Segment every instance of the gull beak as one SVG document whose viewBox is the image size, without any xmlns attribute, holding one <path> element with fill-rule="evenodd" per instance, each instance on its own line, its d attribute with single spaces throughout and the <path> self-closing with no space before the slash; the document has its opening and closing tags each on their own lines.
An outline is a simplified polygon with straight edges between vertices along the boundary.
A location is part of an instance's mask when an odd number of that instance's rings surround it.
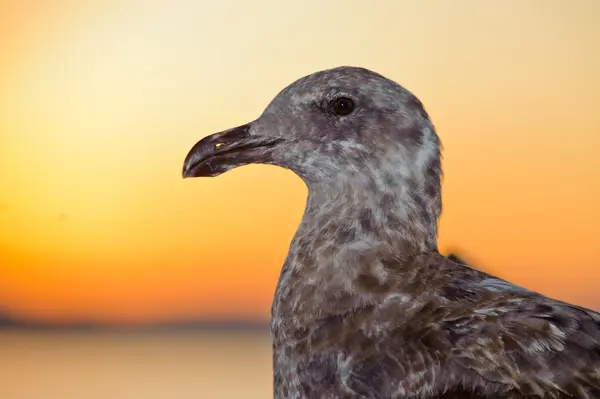
<svg viewBox="0 0 600 399">
<path fill-rule="evenodd" d="M 213 134 L 202 139 L 193 146 L 185 158 L 183 169 L 183 178 L 200 177 L 213 177 L 221 174 L 236 167 L 254 163 L 267 163 L 271 160 L 270 156 L 273 148 L 283 140 L 279 138 L 251 135 L 252 122 L 244 125 Z"/>
</svg>

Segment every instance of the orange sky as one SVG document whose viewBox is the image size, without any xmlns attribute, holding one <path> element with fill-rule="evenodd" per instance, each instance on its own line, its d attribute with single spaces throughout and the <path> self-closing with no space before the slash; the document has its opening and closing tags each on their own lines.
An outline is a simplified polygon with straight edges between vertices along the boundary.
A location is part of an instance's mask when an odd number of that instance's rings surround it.
<svg viewBox="0 0 600 399">
<path fill-rule="evenodd" d="M 373 6 L 359 0 L 286 2 L 259 0 L 254 2 L 150 1 L 121 0 L 117 2 L 49 1 L 3 2 L 0 8 L 0 304 L 23 316 L 50 319 L 137 321 L 186 317 L 267 319 L 276 280 L 288 246 L 302 214 L 307 191 L 302 181 L 290 172 L 275 167 L 251 165 L 212 179 L 181 180 L 181 165 L 190 146 L 205 135 L 255 119 L 281 88 L 307 73 L 339 65 L 358 65 L 380 72 L 409 88 L 423 101 L 444 143 L 444 206 L 440 237 L 441 250 L 458 249 L 483 268 L 543 293 L 600 310 L 599 267 L 596 230 L 600 220 L 600 128 L 600 3 L 594 0 L 562 1 L 522 0 L 474 1 L 382 1 Z"/>
</svg>

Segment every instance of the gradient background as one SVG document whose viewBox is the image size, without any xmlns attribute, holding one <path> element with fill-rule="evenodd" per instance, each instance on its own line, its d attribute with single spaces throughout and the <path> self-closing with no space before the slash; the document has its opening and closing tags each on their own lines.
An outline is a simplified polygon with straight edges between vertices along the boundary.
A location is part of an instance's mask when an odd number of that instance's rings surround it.
<svg viewBox="0 0 600 399">
<path fill-rule="evenodd" d="M 101 2 L 8 0 L 0 3 L 0 306 L 10 324 L 28 323 L 36 328 L 12 328 L 0 333 L 0 398 L 271 398 L 270 342 L 265 327 L 279 270 L 303 211 L 307 190 L 302 181 L 287 170 L 254 164 L 213 179 L 181 180 L 181 165 L 189 148 L 203 136 L 255 119 L 280 89 L 303 75 L 339 65 L 358 65 L 377 71 L 407 87 L 423 101 L 444 143 L 444 207 L 439 236 L 441 252 L 456 250 L 476 266 L 550 296 L 600 310 L 600 273 L 596 230 L 600 220 L 600 72 L 600 2 L 595 0 L 403 1 L 274 1 L 126 0 Z M 82 332 L 69 329 L 74 322 L 119 327 L 153 325 L 172 326 L 161 332 Z M 208 327 L 235 321 L 237 328 L 178 328 L 180 322 L 201 321 Z"/>
</svg>

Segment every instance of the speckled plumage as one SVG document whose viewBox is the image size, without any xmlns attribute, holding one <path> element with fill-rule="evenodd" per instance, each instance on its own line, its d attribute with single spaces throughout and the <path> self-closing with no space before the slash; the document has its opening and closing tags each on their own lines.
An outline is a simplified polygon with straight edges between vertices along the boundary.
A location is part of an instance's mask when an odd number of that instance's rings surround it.
<svg viewBox="0 0 600 399">
<path fill-rule="evenodd" d="M 309 192 L 305 214 L 293 239 L 279 279 L 272 308 L 274 391 L 275 399 L 312 398 L 600 398 L 600 315 L 590 310 L 553 300 L 442 256 L 437 249 L 437 223 L 441 212 L 440 167 L 440 143 L 434 128 L 420 101 L 410 92 L 387 78 L 362 68 L 342 67 L 315 73 L 298 80 L 280 92 L 259 118 L 239 131 L 246 141 L 232 140 L 230 150 L 215 150 L 211 156 L 209 147 L 231 135 L 230 130 L 202 140 L 188 156 L 183 176 L 214 176 L 247 163 L 273 164 L 293 170 L 306 182 Z M 330 112 L 329 103 L 340 96 L 353 99 L 357 108 L 345 117 Z"/>
</svg>

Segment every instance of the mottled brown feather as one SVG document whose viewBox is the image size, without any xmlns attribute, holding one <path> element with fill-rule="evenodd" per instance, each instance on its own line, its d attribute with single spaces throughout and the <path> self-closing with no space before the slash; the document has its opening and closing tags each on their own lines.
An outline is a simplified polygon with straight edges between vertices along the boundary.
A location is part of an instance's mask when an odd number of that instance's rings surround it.
<svg viewBox="0 0 600 399">
<path fill-rule="evenodd" d="M 397 110 L 388 104 L 389 115 L 375 112 L 377 127 L 369 124 L 367 109 L 359 126 L 366 130 L 350 150 L 338 149 L 336 157 L 352 157 L 362 144 L 379 154 L 379 159 L 362 154 L 363 173 L 357 174 L 343 167 L 335 178 L 305 168 L 302 175 L 310 188 L 307 209 L 282 270 L 273 304 L 274 376 L 275 398 L 600 398 L 600 315 L 589 310 L 554 300 L 499 279 L 469 266 L 457 256 L 446 258 L 438 253 L 435 239 L 441 206 L 439 141 L 420 102 L 392 82 L 364 70 L 339 68 L 312 75 L 288 87 L 280 96 L 292 93 L 316 92 L 335 82 L 366 90 L 381 104 L 396 103 Z M 382 142 L 394 148 L 390 137 L 397 141 L 397 152 L 405 154 L 416 153 L 395 158 L 377 147 Z M 336 129 L 312 126 L 335 141 Z M 396 165 L 381 161 L 382 157 L 396 160 Z M 388 98 L 378 98 L 382 92 L 391 93 Z M 319 177 L 328 183 L 320 185 Z M 404 126 L 394 130 L 393 124 Z"/>
</svg>

